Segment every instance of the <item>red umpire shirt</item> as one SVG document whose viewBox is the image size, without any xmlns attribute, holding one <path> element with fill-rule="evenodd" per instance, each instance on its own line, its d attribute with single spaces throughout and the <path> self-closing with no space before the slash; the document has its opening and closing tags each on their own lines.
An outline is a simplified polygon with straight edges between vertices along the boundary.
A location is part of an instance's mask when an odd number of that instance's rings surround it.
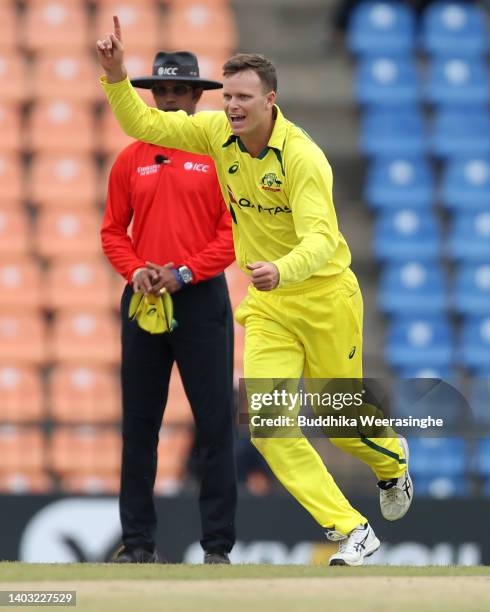
<svg viewBox="0 0 490 612">
<path fill-rule="evenodd" d="M 176 268 L 184 265 L 190 268 L 193 274 L 193 283 L 211 278 L 222 272 L 235 258 L 231 226 L 231 217 L 223 200 L 213 161 L 209 157 L 136 141 L 124 149 L 117 158 L 110 173 L 106 205 L 101 232 L 103 250 L 115 269 L 131 283 L 134 270 L 145 266 L 147 261 L 162 265 L 172 261 Z M 132 220 L 131 237 L 127 229 Z"/>
</svg>

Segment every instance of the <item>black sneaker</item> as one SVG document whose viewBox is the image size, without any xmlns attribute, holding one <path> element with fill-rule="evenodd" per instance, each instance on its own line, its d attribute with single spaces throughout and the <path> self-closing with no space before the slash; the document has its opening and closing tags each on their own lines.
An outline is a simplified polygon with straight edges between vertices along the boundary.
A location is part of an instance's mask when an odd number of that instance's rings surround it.
<svg viewBox="0 0 490 612">
<path fill-rule="evenodd" d="M 230 560 L 226 552 L 205 552 L 204 557 L 204 564 L 231 564 Z"/>
<path fill-rule="evenodd" d="M 128 549 L 123 546 L 118 549 L 112 558 L 110 563 L 134 563 L 138 564 L 145 563 L 160 563 L 161 561 L 157 551 L 149 551 L 143 548 L 139 547 L 132 549 Z"/>
</svg>

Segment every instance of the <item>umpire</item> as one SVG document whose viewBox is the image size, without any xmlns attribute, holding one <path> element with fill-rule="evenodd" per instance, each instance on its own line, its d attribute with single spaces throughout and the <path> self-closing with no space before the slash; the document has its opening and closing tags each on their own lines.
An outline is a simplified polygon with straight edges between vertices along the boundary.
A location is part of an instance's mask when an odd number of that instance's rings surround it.
<svg viewBox="0 0 490 612">
<path fill-rule="evenodd" d="M 101 235 L 103 250 L 114 268 L 128 281 L 121 300 L 122 340 L 122 425 L 123 447 L 119 504 L 123 545 L 113 560 L 120 563 L 152 563 L 160 561 L 155 547 L 156 517 L 153 492 L 157 467 L 157 447 L 172 367 L 176 361 L 194 416 L 202 465 L 202 478 L 199 498 L 205 563 L 229 563 L 228 555 L 235 542 L 236 479 L 234 466 L 232 413 L 233 321 L 224 270 L 235 259 L 231 229 L 231 219 L 222 197 L 213 161 L 208 157 L 136 141 L 120 152 L 111 170 Z M 134 86 L 152 90 L 157 108 L 167 111 L 183 111 L 192 115 L 204 90 L 222 88 L 221 83 L 200 78 L 197 58 L 190 52 L 159 52 L 155 57 L 152 75 L 131 80 Z M 159 295 L 165 291 L 172 295 L 177 329 L 153 336 L 128 319 L 129 303 L 134 292 Z"/>
</svg>

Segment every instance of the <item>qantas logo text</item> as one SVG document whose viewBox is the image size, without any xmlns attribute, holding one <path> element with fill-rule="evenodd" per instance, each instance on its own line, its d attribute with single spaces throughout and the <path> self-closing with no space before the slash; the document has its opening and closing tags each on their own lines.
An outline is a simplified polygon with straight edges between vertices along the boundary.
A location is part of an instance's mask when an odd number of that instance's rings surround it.
<svg viewBox="0 0 490 612">
<path fill-rule="evenodd" d="M 284 205 L 284 207 L 280 206 L 274 206 L 268 207 L 258 203 L 254 203 L 247 199 L 243 197 L 237 200 L 232 191 L 229 185 L 227 185 L 228 191 L 229 196 L 231 201 L 230 204 L 234 204 L 241 208 L 249 208 L 257 210 L 257 212 L 262 213 L 268 213 L 270 216 L 275 215 L 282 213 L 290 213 L 292 212 L 289 206 Z"/>
</svg>

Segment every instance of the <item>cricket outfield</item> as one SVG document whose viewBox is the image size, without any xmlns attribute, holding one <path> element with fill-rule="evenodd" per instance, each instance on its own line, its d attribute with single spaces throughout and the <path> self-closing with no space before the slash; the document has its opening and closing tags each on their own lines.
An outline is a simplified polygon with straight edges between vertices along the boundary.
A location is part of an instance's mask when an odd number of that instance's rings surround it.
<svg viewBox="0 0 490 612">
<path fill-rule="evenodd" d="M 178 565 L 169 564 L 136 566 L 101 564 L 30 564 L 4 561 L 0 566 L 0 590 L 34 591 L 73 590 L 77 592 L 77 609 L 85 611 L 149 611 L 166 610 L 179 612 L 198 611 L 262 612 L 277 609 L 284 611 L 339 611 L 414 612 L 429 612 L 443 610 L 447 612 L 479 612 L 490 609 L 490 567 L 418 567 L 372 566 L 361 568 L 314 566 L 236 565 L 230 566 Z M 51 605 L 43 608 L 54 609 Z"/>
</svg>

